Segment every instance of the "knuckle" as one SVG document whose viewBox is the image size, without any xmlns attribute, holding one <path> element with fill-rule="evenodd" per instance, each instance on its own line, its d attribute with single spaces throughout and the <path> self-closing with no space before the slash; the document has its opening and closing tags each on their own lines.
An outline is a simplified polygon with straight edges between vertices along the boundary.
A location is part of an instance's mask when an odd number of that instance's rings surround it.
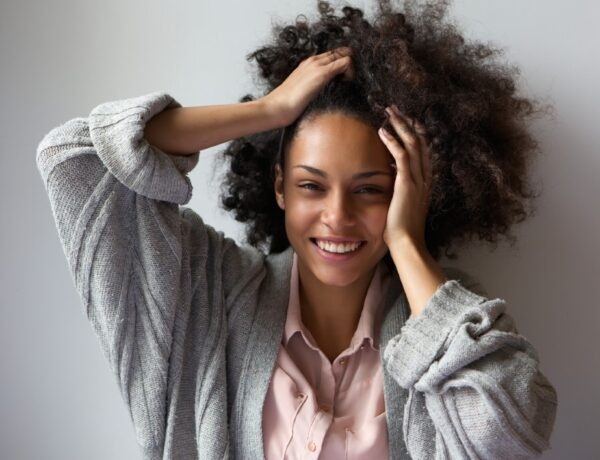
<svg viewBox="0 0 600 460">
<path fill-rule="evenodd" d="M 412 137 L 408 137 L 408 138 L 406 141 L 407 146 L 414 149 L 414 148 L 418 147 L 419 144 L 415 137 L 410 136 Z"/>
<path fill-rule="evenodd" d="M 404 162 L 409 160 L 407 152 L 403 149 L 399 149 L 396 154 L 400 161 Z"/>
</svg>

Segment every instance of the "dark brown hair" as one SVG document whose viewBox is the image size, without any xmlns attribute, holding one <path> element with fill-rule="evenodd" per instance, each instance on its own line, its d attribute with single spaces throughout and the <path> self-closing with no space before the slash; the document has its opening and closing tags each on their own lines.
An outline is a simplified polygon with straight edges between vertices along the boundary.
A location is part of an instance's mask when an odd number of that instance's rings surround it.
<svg viewBox="0 0 600 460">
<path fill-rule="evenodd" d="M 257 247 L 268 253 L 280 252 L 290 246 L 285 232 L 284 213 L 277 205 L 273 188 L 275 163 L 282 164 L 287 146 L 301 121 L 325 112 L 339 111 L 358 118 L 376 128 L 385 124 L 384 107 L 393 103 L 409 116 L 420 120 L 426 128 L 430 141 L 433 166 L 433 186 L 431 203 L 426 222 L 425 242 L 434 259 L 439 259 L 442 249 L 450 259 L 457 256 L 450 251 L 451 245 L 475 236 L 495 245 L 502 234 L 514 245 L 516 239 L 509 231 L 512 225 L 534 214 L 532 200 L 538 196 L 529 183 L 528 170 L 539 145 L 527 129 L 526 120 L 546 110 L 536 100 L 516 95 L 517 69 L 494 60 L 503 51 L 488 44 L 466 41 L 457 26 L 447 19 L 449 0 L 425 2 L 405 1 L 401 9 L 392 6 L 390 1 L 378 0 L 376 16 L 369 22 L 358 7 L 344 6 L 339 14 L 325 1 L 318 1 L 319 19 L 312 23 L 302 14 L 291 24 L 275 24 L 271 41 L 248 55 L 246 59 L 256 61 L 258 68 L 257 82 L 263 86 L 264 95 L 279 86 L 301 61 L 310 56 L 341 46 L 352 47 L 353 80 L 344 80 L 338 75 L 316 96 L 298 119 L 284 130 L 273 130 L 233 140 L 224 151 L 223 160 L 228 162 L 222 185 L 221 206 L 233 212 L 235 219 L 246 224 L 246 243 Z M 239 102 L 254 100 L 255 96 L 245 95 Z"/>
</svg>

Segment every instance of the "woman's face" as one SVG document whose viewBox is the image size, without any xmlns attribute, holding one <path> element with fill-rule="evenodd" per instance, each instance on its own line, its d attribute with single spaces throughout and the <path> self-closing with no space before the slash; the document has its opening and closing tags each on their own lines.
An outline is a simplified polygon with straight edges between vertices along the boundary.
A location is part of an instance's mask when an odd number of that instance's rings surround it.
<svg viewBox="0 0 600 460">
<path fill-rule="evenodd" d="M 312 119 L 303 121 L 290 145 L 283 176 L 278 167 L 276 171 L 275 190 L 278 203 L 285 212 L 285 224 L 288 238 L 297 255 L 302 270 L 327 285 L 347 286 L 370 273 L 388 250 L 383 238 L 388 209 L 393 194 L 395 173 L 390 164 L 393 158 L 375 131 L 370 125 L 338 112 L 319 115 Z M 334 247 L 327 244 L 321 249 L 317 244 L 334 240 L 350 243 Z M 352 250 L 359 243 L 358 249 Z"/>
</svg>

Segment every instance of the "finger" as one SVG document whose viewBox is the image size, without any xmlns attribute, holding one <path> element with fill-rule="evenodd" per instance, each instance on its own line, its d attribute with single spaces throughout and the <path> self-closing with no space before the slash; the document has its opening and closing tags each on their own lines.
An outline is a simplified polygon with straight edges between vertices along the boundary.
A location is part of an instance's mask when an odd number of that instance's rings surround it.
<svg viewBox="0 0 600 460">
<path fill-rule="evenodd" d="M 423 170 L 423 177 L 424 181 L 428 184 L 429 189 L 431 189 L 432 183 L 432 161 L 431 150 L 426 138 L 421 141 L 427 145 L 423 150 L 422 158 Z"/>
<path fill-rule="evenodd" d="M 354 76 L 354 71 L 352 62 L 351 60 L 349 64 L 346 68 L 343 75 L 343 80 L 353 80 Z"/>
<path fill-rule="evenodd" d="M 432 185 L 430 177 L 425 177 L 422 182 L 423 186 L 423 198 L 426 203 L 430 202 L 432 194 Z M 428 156 L 424 154 L 423 159 L 424 164 L 423 166 L 425 171 L 424 174 L 428 175 L 428 172 L 430 169 L 428 165 L 429 161 L 428 160 Z"/>
<path fill-rule="evenodd" d="M 432 169 L 431 158 L 430 142 L 427 136 L 427 132 L 425 126 L 414 118 L 404 117 L 408 119 L 409 123 L 416 134 L 419 140 L 421 154 L 420 155 L 423 176 L 423 180 L 429 187 L 431 184 Z"/>
<path fill-rule="evenodd" d="M 338 47 L 340 48 L 335 48 L 322 53 L 315 56 L 315 60 L 320 63 L 324 63 L 326 64 L 337 60 L 338 59 L 351 55 L 352 51 L 350 47 Z"/>
<path fill-rule="evenodd" d="M 332 50 L 336 53 L 346 55 L 352 55 L 353 50 L 352 49 L 350 46 L 342 46 L 340 47 L 335 48 Z"/>
<path fill-rule="evenodd" d="M 352 48 L 348 46 L 342 46 L 340 47 L 334 48 L 330 50 L 333 55 L 340 56 L 348 56 L 352 55 Z"/>
<path fill-rule="evenodd" d="M 399 111 L 390 110 L 387 108 L 385 112 L 389 114 L 388 119 L 390 123 L 399 136 L 404 145 L 404 147 L 408 154 L 411 167 L 415 181 L 422 182 L 423 172 L 421 162 L 421 154 L 420 141 L 418 137 L 410 127 L 407 121 Z"/>
<path fill-rule="evenodd" d="M 331 62 L 325 66 L 329 73 L 336 75 L 343 72 L 346 79 L 351 78 L 352 74 L 352 64 L 350 56 L 345 56 L 341 58 Z"/>
<path fill-rule="evenodd" d="M 406 151 L 394 137 L 392 134 L 383 127 L 379 127 L 378 134 L 388 149 L 396 163 L 391 165 L 396 171 L 397 175 L 401 175 L 403 179 L 411 179 L 414 183 L 414 178 L 411 171 L 410 158 Z"/>
<path fill-rule="evenodd" d="M 432 165 L 430 145 L 430 141 L 427 136 L 427 131 L 424 125 L 417 120 L 402 113 L 400 114 L 406 121 L 416 135 L 419 141 L 419 158 L 421 162 L 422 178 L 424 183 L 429 190 L 431 190 L 432 173 Z M 397 112 L 399 112 L 397 106 L 393 105 Z"/>
<path fill-rule="evenodd" d="M 328 79 L 342 72 L 344 73 L 344 79 L 349 80 L 353 78 L 353 71 L 351 65 L 351 57 L 350 57 L 352 50 L 348 47 L 342 47 L 327 51 L 318 55 L 312 55 L 312 62 L 319 67 L 325 67 Z"/>
</svg>

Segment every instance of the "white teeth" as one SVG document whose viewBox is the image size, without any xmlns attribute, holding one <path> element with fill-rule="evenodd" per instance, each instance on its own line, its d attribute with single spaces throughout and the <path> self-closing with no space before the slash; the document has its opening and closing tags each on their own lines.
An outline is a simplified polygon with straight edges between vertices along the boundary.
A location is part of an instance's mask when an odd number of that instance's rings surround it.
<svg viewBox="0 0 600 460">
<path fill-rule="evenodd" d="M 322 249 L 328 252 L 339 253 L 344 253 L 351 252 L 357 249 L 361 244 L 361 242 L 344 244 L 337 244 L 325 241 L 316 240 L 317 245 Z"/>
</svg>

